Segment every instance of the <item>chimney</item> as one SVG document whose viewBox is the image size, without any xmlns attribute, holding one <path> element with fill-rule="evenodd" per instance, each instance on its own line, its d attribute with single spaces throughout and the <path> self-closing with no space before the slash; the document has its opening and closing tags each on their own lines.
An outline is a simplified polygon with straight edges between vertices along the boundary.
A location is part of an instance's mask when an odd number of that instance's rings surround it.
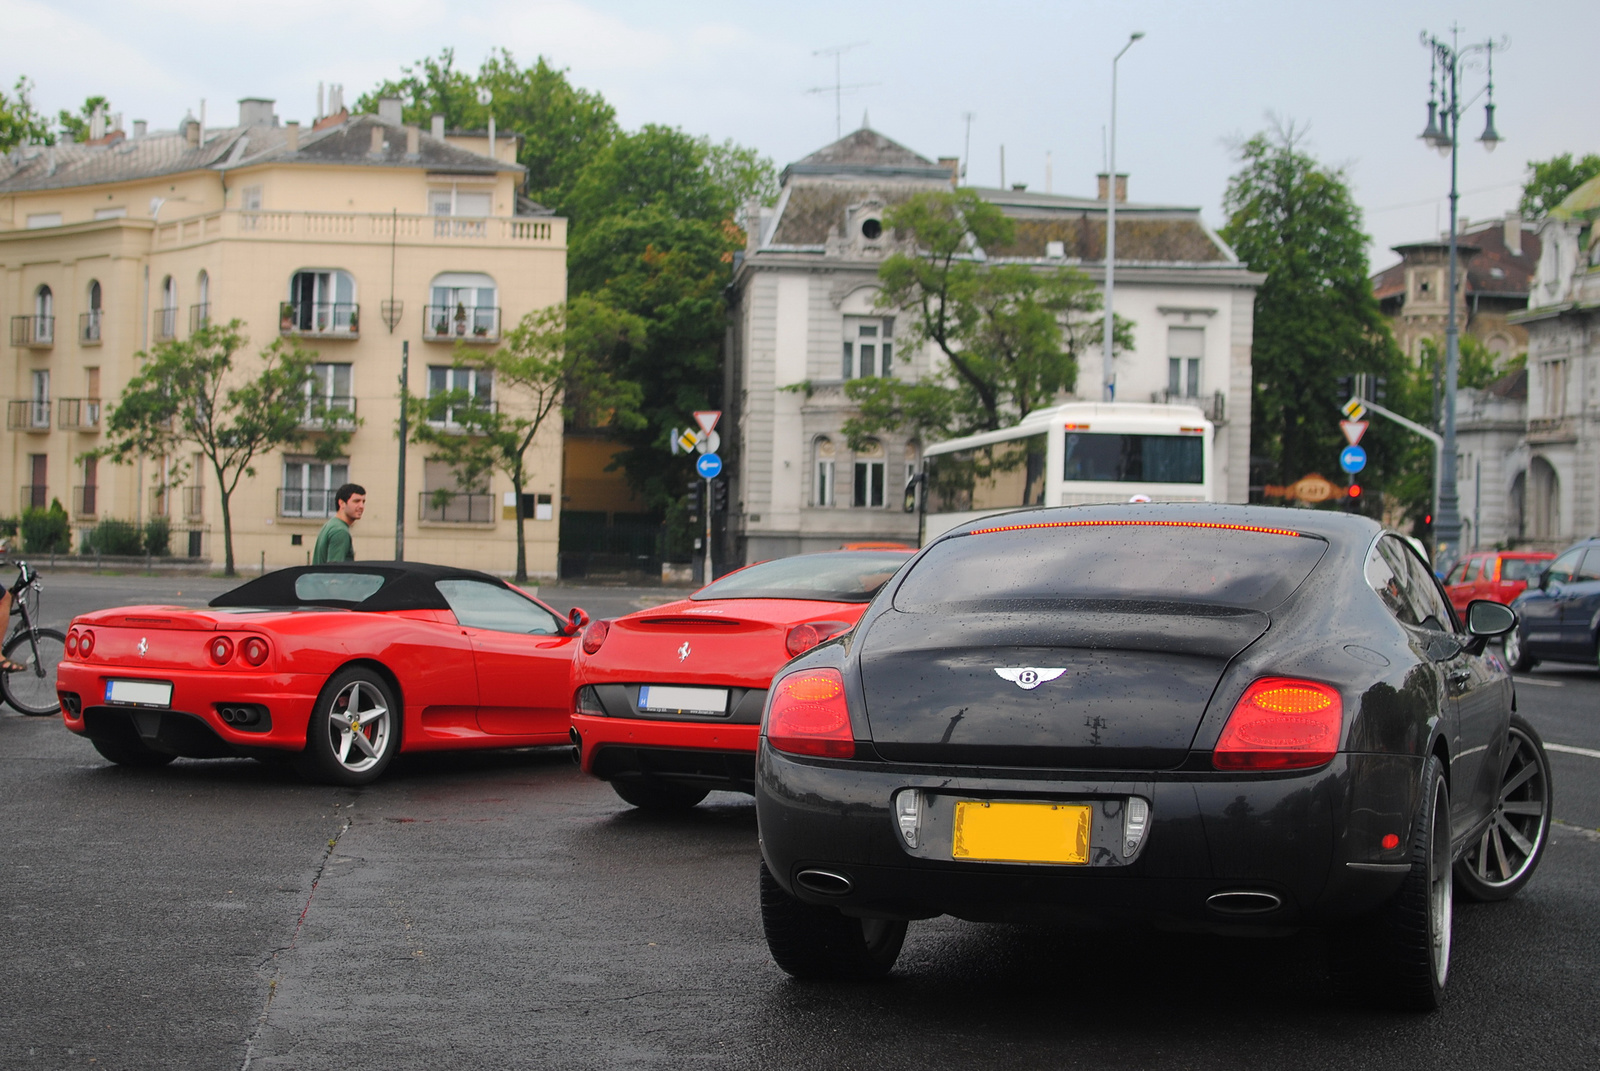
<svg viewBox="0 0 1600 1071">
<path fill-rule="evenodd" d="M 403 122 L 403 103 L 399 98 L 386 97 L 378 99 L 378 116 L 383 122 L 400 126 Z"/>
<path fill-rule="evenodd" d="M 270 126 L 277 125 L 274 110 L 275 101 L 267 98 L 244 98 L 239 100 L 239 125 L 243 127 Z"/>
<path fill-rule="evenodd" d="M 408 157 L 415 157 L 419 155 L 420 147 L 420 128 L 413 125 L 405 126 L 406 136 L 406 153 Z"/>
<path fill-rule="evenodd" d="M 1522 221 L 1519 213 L 1514 211 L 1506 216 L 1504 223 L 1504 243 L 1508 251 L 1515 256 L 1522 256 Z"/>
<path fill-rule="evenodd" d="M 445 135 L 445 116 L 438 114 L 431 116 L 431 125 L 430 134 L 433 138 L 442 140 Z"/>
<path fill-rule="evenodd" d="M 134 138 L 143 138 L 147 136 L 148 124 L 146 120 L 133 120 L 133 134 Z"/>
<path fill-rule="evenodd" d="M 954 187 L 959 185 L 959 167 L 960 161 L 959 157 L 940 157 L 938 160 L 939 167 L 947 169 L 950 173 L 951 185 Z"/>
<path fill-rule="evenodd" d="M 107 130 L 107 119 L 105 110 L 102 106 L 95 109 L 90 118 L 88 134 L 90 142 L 96 142 L 105 137 Z"/>
<path fill-rule="evenodd" d="M 1118 173 L 1116 177 L 1116 202 L 1120 204 L 1127 202 L 1127 187 L 1128 173 Z M 1107 198 L 1108 175 L 1100 172 L 1097 176 L 1097 199 L 1104 202 Z"/>
<path fill-rule="evenodd" d="M 190 147 L 198 147 L 200 143 L 200 122 L 190 115 L 183 120 L 182 128 L 185 139 Z"/>
<path fill-rule="evenodd" d="M 382 155 L 384 151 L 384 127 L 380 124 L 373 124 L 371 128 L 371 138 L 370 153 L 374 155 Z"/>
<path fill-rule="evenodd" d="M 287 151 L 291 153 L 297 152 L 299 148 L 300 121 L 291 121 L 285 124 L 286 137 L 285 146 Z"/>
</svg>

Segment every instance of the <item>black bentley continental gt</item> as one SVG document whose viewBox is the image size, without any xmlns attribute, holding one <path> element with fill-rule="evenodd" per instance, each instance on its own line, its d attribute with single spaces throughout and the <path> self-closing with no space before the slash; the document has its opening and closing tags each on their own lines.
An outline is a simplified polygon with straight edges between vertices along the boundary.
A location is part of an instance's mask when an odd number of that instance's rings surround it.
<svg viewBox="0 0 1600 1071">
<path fill-rule="evenodd" d="M 981 922 L 1117 922 L 1232 934 L 1327 926 L 1336 985 L 1351 997 L 1416 1010 L 1438 1006 L 1450 965 L 1453 892 L 1488 901 L 1510 897 L 1530 879 L 1543 853 L 1551 815 L 1550 768 L 1537 732 L 1516 713 L 1511 676 L 1486 642 L 1512 628 L 1515 614 L 1497 602 L 1473 602 L 1461 623 L 1429 568 L 1401 538 L 1353 514 L 1211 504 L 1133 504 L 1035 510 L 976 520 L 933 541 L 878 594 L 854 631 L 804 654 L 779 671 L 764 712 L 756 775 L 764 930 L 776 963 L 797 978 L 873 978 L 891 970 L 910 921 L 946 914 Z"/>
</svg>

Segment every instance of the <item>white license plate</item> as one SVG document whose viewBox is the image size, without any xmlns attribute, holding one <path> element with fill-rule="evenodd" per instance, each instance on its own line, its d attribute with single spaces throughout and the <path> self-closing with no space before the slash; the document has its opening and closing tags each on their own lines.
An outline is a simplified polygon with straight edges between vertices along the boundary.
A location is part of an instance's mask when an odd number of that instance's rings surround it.
<svg viewBox="0 0 1600 1071">
<path fill-rule="evenodd" d="M 173 685 L 169 682 L 164 682 L 137 680 L 109 680 L 106 687 L 106 703 L 146 706 L 170 707 Z"/>
<path fill-rule="evenodd" d="M 727 712 L 729 691 L 725 689 L 667 686 L 642 686 L 640 690 L 639 707 L 643 710 L 661 712 L 721 715 Z"/>
</svg>

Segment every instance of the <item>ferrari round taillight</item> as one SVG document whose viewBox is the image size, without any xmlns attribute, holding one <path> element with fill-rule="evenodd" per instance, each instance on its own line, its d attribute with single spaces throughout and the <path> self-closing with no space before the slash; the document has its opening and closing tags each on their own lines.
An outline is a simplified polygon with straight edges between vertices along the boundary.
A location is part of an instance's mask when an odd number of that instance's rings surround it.
<svg viewBox="0 0 1600 1071">
<path fill-rule="evenodd" d="M 786 634 L 786 650 L 790 657 L 795 657 L 848 629 L 850 625 L 845 622 L 823 621 L 805 623 L 794 626 Z"/>
<path fill-rule="evenodd" d="M 244 660 L 252 666 L 258 667 L 265 663 L 269 654 L 269 648 L 267 643 L 263 638 L 251 636 L 245 639 L 239 646 L 240 653 Z"/>
<path fill-rule="evenodd" d="M 582 640 L 582 648 L 585 654 L 593 655 L 600 649 L 608 634 L 610 626 L 609 622 L 605 620 L 599 620 L 591 623 L 585 631 Z"/>
<path fill-rule="evenodd" d="M 68 632 L 65 643 L 66 651 L 69 656 L 76 656 L 78 652 L 78 642 L 79 638 L 77 630 L 73 629 Z"/>
<path fill-rule="evenodd" d="M 78 655 L 83 658 L 87 658 L 91 654 L 95 642 L 93 632 L 86 629 L 79 634 L 78 643 Z"/>
<path fill-rule="evenodd" d="M 1291 678 L 1263 678 L 1252 683 L 1237 702 L 1212 754 L 1214 768 L 1230 770 L 1277 770 L 1316 767 L 1331 761 L 1337 751 L 1342 725 L 1342 703 L 1339 691 L 1325 684 Z"/>
<path fill-rule="evenodd" d="M 232 658 L 234 651 L 233 642 L 228 637 L 220 636 L 209 642 L 208 649 L 211 660 L 219 666 L 224 665 Z"/>
<path fill-rule="evenodd" d="M 839 758 L 853 758 L 855 748 L 842 676 L 838 670 L 825 668 L 792 673 L 774 684 L 764 732 L 774 749 L 788 753 Z"/>
</svg>

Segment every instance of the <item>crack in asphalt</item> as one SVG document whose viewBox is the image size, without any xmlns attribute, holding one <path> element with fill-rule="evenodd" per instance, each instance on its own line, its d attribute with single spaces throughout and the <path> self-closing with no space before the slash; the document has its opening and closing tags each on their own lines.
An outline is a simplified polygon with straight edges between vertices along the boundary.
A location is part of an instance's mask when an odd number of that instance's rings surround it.
<svg viewBox="0 0 1600 1071">
<path fill-rule="evenodd" d="M 277 963 L 280 953 L 293 952 L 324 872 L 340 839 L 351 827 L 351 819 L 347 817 L 335 835 L 329 839 L 314 872 L 304 905 L 296 920 L 290 941 L 287 946 L 273 949 L 258 969 L 263 970 Z M 279 981 L 278 971 L 274 969 L 272 977 L 268 980 L 267 995 L 255 1027 L 246 1041 L 245 1054 L 240 1071 L 249 1071 L 255 1054 L 254 1048 L 265 1028 Z"/>
</svg>

